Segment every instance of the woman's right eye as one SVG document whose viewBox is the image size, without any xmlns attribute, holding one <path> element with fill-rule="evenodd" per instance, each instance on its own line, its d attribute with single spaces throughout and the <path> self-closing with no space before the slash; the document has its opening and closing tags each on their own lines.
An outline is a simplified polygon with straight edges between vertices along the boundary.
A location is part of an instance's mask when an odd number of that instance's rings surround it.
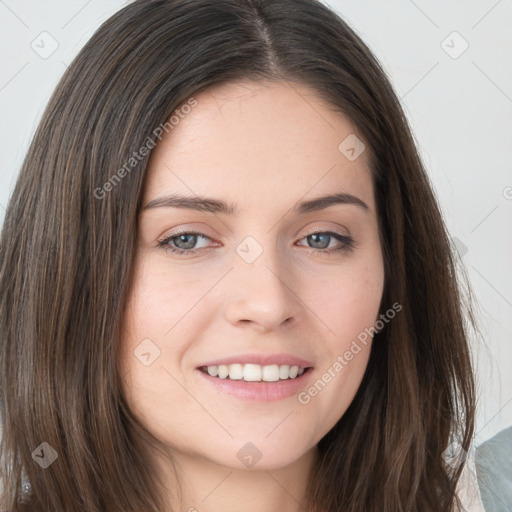
<svg viewBox="0 0 512 512">
<path fill-rule="evenodd" d="M 188 232 L 175 233 L 158 242 L 157 246 L 167 251 L 181 255 L 191 255 L 196 254 L 200 250 L 191 248 L 196 245 L 198 237 L 209 240 L 212 240 L 207 236 L 198 232 Z"/>
</svg>

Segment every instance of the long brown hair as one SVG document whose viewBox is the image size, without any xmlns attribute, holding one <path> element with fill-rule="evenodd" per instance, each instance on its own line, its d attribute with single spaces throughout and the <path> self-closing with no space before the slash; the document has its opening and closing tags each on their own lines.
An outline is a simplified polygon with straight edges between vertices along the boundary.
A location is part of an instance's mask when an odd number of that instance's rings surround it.
<svg viewBox="0 0 512 512">
<path fill-rule="evenodd" d="M 123 310 L 131 282 L 141 195 L 150 151 L 141 157 L 140 148 L 155 140 L 171 114 L 195 94 L 209 87 L 245 79 L 279 81 L 308 85 L 335 110 L 346 115 L 364 137 L 370 153 L 385 266 L 382 312 L 398 301 L 404 310 L 375 335 L 367 370 L 352 404 L 332 430 L 319 443 L 319 459 L 310 483 L 308 511 L 457 511 L 456 487 L 463 465 L 450 472 L 442 453 L 455 438 L 467 452 L 474 433 L 475 393 L 468 329 L 475 326 L 470 300 L 464 301 L 456 268 L 457 259 L 403 110 L 385 74 L 370 50 L 340 17 L 320 2 L 309 0 L 137 0 L 116 13 L 99 28 L 65 72 L 48 105 L 28 151 L 7 210 L 0 243 L 0 384 L 1 392 L 3 508 L 17 512 L 27 503 L 33 512 L 112 512 L 161 511 L 165 508 L 156 486 L 158 478 L 144 442 L 157 443 L 131 413 L 123 396 L 117 358 Z M 37 463 L 37 456 L 53 462 L 46 469 Z"/>
</svg>

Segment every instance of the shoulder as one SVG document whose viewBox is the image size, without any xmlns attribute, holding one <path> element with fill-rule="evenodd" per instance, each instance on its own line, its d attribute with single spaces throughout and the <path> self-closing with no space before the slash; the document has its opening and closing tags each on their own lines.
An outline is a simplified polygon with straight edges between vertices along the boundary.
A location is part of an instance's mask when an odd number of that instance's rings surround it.
<svg viewBox="0 0 512 512">
<path fill-rule="evenodd" d="M 512 501 L 512 426 L 501 431 L 492 438 L 477 446 L 475 460 L 476 472 L 478 479 L 478 483 L 483 503 L 485 507 L 485 512 L 500 512 L 504 510 L 508 510 Z"/>
</svg>

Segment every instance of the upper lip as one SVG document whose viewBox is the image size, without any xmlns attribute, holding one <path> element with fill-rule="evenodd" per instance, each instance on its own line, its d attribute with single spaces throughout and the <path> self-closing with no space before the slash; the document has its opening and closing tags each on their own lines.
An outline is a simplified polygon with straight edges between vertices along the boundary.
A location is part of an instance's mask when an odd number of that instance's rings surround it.
<svg viewBox="0 0 512 512">
<path fill-rule="evenodd" d="M 312 367 L 312 363 L 308 361 L 289 354 L 282 353 L 272 354 L 253 354 L 242 354 L 234 356 L 225 357 L 205 362 L 198 367 L 226 365 L 238 363 L 243 364 L 257 364 L 261 366 L 265 366 L 274 364 L 281 365 L 299 366 L 303 368 Z"/>
</svg>

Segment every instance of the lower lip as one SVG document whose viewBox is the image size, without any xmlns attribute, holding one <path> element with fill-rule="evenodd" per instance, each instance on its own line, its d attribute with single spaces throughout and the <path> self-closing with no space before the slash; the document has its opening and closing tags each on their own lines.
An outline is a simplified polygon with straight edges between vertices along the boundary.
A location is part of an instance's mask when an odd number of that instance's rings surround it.
<svg viewBox="0 0 512 512">
<path fill-rule="evenodd" d="M 229 378 L 223 379 L 217 377 L 213 377 L 206 373 L 198 369 L 197 371 L 208 384 L 212 386 L 217 390 L 237 397 L 241 399 L 263 401 L 275 401 L 287 398 L 297 394 L 305 385 L 306 380 L 308 379 L 313 368 L 307 368 L 302 375 L 293 379 L 289 379 L 272 382 L 259 381 L 253 382 L 247 382 L 243 380 L 230 380 Z"/>
</svg>

